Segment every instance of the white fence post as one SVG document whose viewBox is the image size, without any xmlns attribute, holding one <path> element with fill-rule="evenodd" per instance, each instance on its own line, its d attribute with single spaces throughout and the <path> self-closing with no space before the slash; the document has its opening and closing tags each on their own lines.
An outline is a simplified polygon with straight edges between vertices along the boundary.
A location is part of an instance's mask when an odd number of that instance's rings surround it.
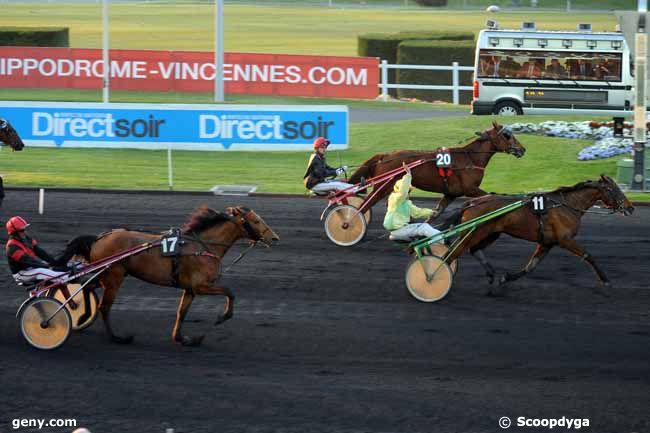
<svg viewBox="0 0 650 433">
<path fill-rule="evenodd" d="M 459 65 L 458 62 L 453 62 L 452 65 L 453 65 L 452 76 L 453 96 L 452 101 L 453 99 L 453 104 L 458 105 L 460 100 L 459 95 L 459 68 L 458 70 Z"/>
<path fill-rule="evenodd" d="M 388 101 L 389 97 L 388 92 L 388 64 L 387 60 L 382 60 L 380 65 L 381 73 L 381 99 L 384 101 Z"/>
</svg>

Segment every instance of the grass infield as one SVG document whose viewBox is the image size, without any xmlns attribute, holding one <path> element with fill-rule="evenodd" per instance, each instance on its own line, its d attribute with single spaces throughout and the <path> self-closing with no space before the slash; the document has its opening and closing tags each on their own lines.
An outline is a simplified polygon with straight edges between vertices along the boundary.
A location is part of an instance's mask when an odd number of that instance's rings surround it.
<svg viewBox="0 0 650 433">
<path fill-rule="evenodd" d="M 117 188 L 140 190 L 167 190 L 167 151 L 88 149 L 26 148 L 21 152 L 11 152 L 4 147 L 0 155 L 0 172 L 7 186 Z M 310 152 L 215 152 L 173 151 L 174 189 L 179 190 L 207 190 L 216 184 L 257 184 L 259 192 L 304 193 L 302 178 Z M 576 160 L 578 151 L 591 143 L 583 140 L 573 140 L 521 134 L 517 136 L 527 150 L 526 155 L 520 159 L 504 154 L 496 154 L 488 167 L 482 186 L 484 190 L 505 193 L 517 193 L 551 189 L 589 179 L 596 179 L 600 173 L 616 176 L 616 158 L 584 162 Z M 375 153 L 399 149 L 434 149 L 441 146 L 457 146 L 459 141 L 470 138 L 474 132 L 490 127 L 491 117 L 466 116 L 458 118 L 437 118 L 375 124 L 352 124 L 350 130 L 350 149 L 345 151 L 332 151 L 328 153 L 328 164 L 335 166 L 341 165 L 356 166 Z M 515 120 L 539 122 L 548 118 L 534 116 L 524 116 Z M 650 200 L 650 194 L 637 194 L 634 199 Z M 586 120 L 576 116 L 562 120 Z"/>
<path fill-rule="evenodd" d="M 487 16 L 483 11 L 461 12 L 451 10 L 354 8 L 331 8 L 227 4 L 225 10 L 225 47 L 227 51 L 331 55 L 356 55 L 358 34 L 368 32 L 395 32 L 407 30 L 461 30 L 479 32 Z M 29 147 L 19 154 L 2 149 L 0 156 L 0 171 L 7 185 L 23 186 L 167 189 L 166 151 L 79 149 L 42 149 Z M 216 184 L 256 183 L 261 192 L 304 192 L 301 180 L 309 152 L 202 152 L 174 151 L 174 184 L 176 190 L 206 190 Z M 124 49 L 213 50 L 213 6 L 209 3 L 200 4 L 144 2 L 135 4 L 113 3 L 110 9 L 110 47 Z M 601 173 L 616 174 L 615 159 L 579 163 L 576 153 L 590 142 L 523 135 L 520 139 L 529 151 L 520 161 L 508 155 L 496 155 L 488 168 L 483 185 L 485 190 L 512 193 L 549 189 L 594 177 Z M 466 116 L 461 118 L 420 120 L 375 124 L 351 124 L 351 150 L 330 153 L 330 165 L 358 165 L 374 153 L 404 148 L 421 149 L 456 145 L 461 140 L 490 125 L 491 118 Z M 65 26 L 70 28 L 72 47 L 98 49 L 101 45 L 101 3 L 59 3 L 13 4 L 3 10 L 5 20 L 15 26 Z M 614 14 L 539 12 L 500 12 L 498 18 L 503 28 L 517 28 L 522 21 L 535 20 L 539 29 L 573 29 L 578 22 L 592 22 L 594 30 L 612 30 L 615 24 Z M 228 103 L 347 104 L 351 107 L 432 110 L 431 104 L 244 96 L 227 95 Z M 100 101 L 101 91 L 37 90 L 0 89 L 0 99 L 11 100 Z M 111 96 L 113 102 L 209 103 L 212 97 L 208 94 L 188 94 L 113 92 Z M 441 105 L 434 108 L 445 110 L 468 110 L 464 107 Z M 516 121 L 537 121 L 548 120 L 531 116 Z"/>
<path fill-rule="evenodd" d="M 370 8 L 332 8 L 294 5 L 268 6 L 261 2 L 257 4 L 226 4 L 224 11 L 225 51 L 243 52 L 357 56 L 357 34 L 370 32 L 431 31 L 470 31 L 476 33 L 483 28 L 487 15 L 483 10 L 475 11 L 439 10 L 435 8 L 394 9 Z M 134 3 L 111 3 L 110 8 L 110 47 L 116 49 L 141 49 L 209 51 L 214 50 L 214 7 L 212 2 L 190 4 L 184 3 L 138 2 Z M 71 46 L 77 48 L 100 48 L 102 37 L 101 2 L 75 3 L 15 3 L 3 8 L 3 22 L 15 26 L 50 26 L 70 28 Z M 613 14 L 580 12 L 568 14 L 564 11 L 540 12 L 527 10 L 516 12 L 500 12 L 497 18 L 503 28 L 519 28 L 522 21 L 535 21 L 539 29 L 575 29 L 577 23 L 592 23 L 594 31 L 607 30 L 613 32 L 616 20 Z"/>
</svg>

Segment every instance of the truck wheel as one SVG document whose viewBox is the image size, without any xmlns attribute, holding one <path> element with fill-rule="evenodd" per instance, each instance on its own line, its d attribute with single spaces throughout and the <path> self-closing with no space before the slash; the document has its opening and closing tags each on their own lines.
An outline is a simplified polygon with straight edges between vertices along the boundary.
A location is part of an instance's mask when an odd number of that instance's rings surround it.
<svg viewBox="0 0 650 433">
<path fill-rule="evenodd" d="M 498 115 L 507 116 L 511 116 L 522 115 L 523 111 L 521 107 L 518 103 L 511 101 L 504 101 L 497 104 L 494 109 L 493 114 Z"/>
</svg>

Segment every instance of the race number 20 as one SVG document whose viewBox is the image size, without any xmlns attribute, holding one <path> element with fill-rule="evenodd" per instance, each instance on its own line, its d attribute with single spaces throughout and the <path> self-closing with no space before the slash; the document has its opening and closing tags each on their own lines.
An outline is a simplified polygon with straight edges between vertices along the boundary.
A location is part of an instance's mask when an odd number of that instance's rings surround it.
<svg viewBox="0 0 650 433">
<path fill-rule="evenodd" d="M 441 152 L 436 154 L 436 164 L 438 167 L 442 167 L 447 168 L 451 166 L 452 160 L 451 154 L 448 152 Z"/>
</svg>

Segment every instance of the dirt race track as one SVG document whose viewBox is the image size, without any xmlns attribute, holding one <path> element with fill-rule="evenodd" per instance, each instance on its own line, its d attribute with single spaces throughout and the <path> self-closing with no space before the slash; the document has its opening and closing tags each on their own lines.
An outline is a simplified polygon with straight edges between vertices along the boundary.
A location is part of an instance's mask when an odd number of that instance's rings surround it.
<svg viewBox="0 0 650 433">
<path fill-rule="evenodd" d="M 451 295 L 437 304 L 420 303 L 411 298 L 404 285 L 404 270 L 410 259 L 400 247 L 383 238 L 345 250 L 328 242 L 318 220 L 325 201 L 317 199 L 191 195 L 47 193 L 45 215 L 36 214 L 36 192 L 9 190 L 1 212 L 3 221 L 17 213 L 32 222 L 32 233 L 48 251 L 59 251 L 72 236 L 124 226 L 159 231 L 184 222 L 189 212 L 204 202 L 215 208 L 241 203 L 254 208 L 283 238 L 274 249 L 256 249 L 222 279 L 237 295 L 235 318 L 218 329 L 211 326 L 223 304 L 221 298 L 200 298 L 193 304 L 185 331 L 191 335 L 209 332 L 201 348 L 174 346 L 170 338 L 179 292 L 128 280 L 119 295 L 112 319 L 117 332 L 137 335 L 134 343 L 125 347 L 108 342 L 99 319 L 89 330 L 72 335 L 64 347 L 54 352 L 39 352 L 23 342 L 14 313 L 25 294 L 12 281 L 4 258 L 0 267 L 4 295 L 0 304 L 0 433 L 12 431 L 12 420 L 23 418 L 74 418 L 94 433 L 161 432 L 173 427 L 175 433 L 222 432 L 499 432 L 499 417 L 512 417 L 514 432 L 552 431 L 542 427 L 516 427 L 517 417 L 590 419 L 583 431 L 602 433 L 650 432 L 650 378 L 650 208 L 639 208 L 632 217 L 587 215 L 578 238 L 599 261 L 615 284 L 610 299 L 592 292 L 597 280 L 585 264 L 561 250 L 553 251 L 532 276 L 512 284 L 504 297 L 485 297 L 488 284 L 478 263 L 470 257 L 463 258 Z M 524 265 L 534 245 L 504 237 L 486 252 L 500 272 Z M 380 237 L 384 204 L 379 204 L 368 239 Z M 51 428 L 42 432 L 67 432 L 71 429 Z M 227 256 L 227 263 L 234 259 L 241 246 Z"/>
</svg>

